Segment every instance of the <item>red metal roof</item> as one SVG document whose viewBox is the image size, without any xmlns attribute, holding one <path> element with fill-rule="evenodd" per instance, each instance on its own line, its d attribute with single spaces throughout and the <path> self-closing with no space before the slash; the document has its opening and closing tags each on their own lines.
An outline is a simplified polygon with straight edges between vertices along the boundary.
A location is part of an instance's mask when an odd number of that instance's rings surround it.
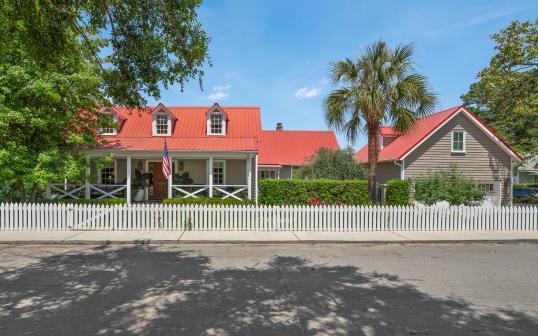
<svg viewBox="0 0 538 336">
<path fill-rule="evenodd" d="M 339 148 L 337 140 L 333 131 L 291 131 L 283 130 L 275 131 L 262 131 L 258 163 L 260 165 L 299 165 L 304 163 L 305 159 L 313 155 L 318 149 L 323 147 L 333 149 Z"/>
<path fill-rule="evenodd" d="M 508 147 L 508 149 L 518 157 L 521 157 L 512 148 L 480 119 L 462 106 L 457 106 L 436 113 L 418 120 L 412 130 L 409 132 L 398 136 L 395 140 L 379 151 L 378 160 L 381 161 L 387 161 L 400 159 L 419 144 L 422 140 L 426 138 L 442 124 L 453 115 L 462 109 L 487 129 L 492 134 Z M 368 162 L 368 146 L 364 145 L 356 154 L 357 159 L 362 162 Z"/>
<path fill-rule="evenodd" d="M 221 107 L 226 113 L 228 117 L 227 131 L 225 136 L 206 135 L 206 112 L 212 107 L 208 106 L 198 107 L 165 107 L 171 113 L 174 119 L 171 136 L 152 136 L 152 120 L 151 113 L 156 107 L 149 107 L 142 110 L 117 107 L 112 108 L 123 121 L 117 135 L 111 136 L 103 136 L 103 142 L 98 149 L 147 150 L 162 150 L 165 138 L 169 150 L 214 150 L 255 151 L 259 150 L 259 139 L 261 135 L 260 107 Z"/>
<path fill-rule="evenodd" d="M 394 126 L 380 126 L 379 131 L 381 135 L 386 136 L 395 136 L 400 134 L 396 129 Z"/>
</svg>

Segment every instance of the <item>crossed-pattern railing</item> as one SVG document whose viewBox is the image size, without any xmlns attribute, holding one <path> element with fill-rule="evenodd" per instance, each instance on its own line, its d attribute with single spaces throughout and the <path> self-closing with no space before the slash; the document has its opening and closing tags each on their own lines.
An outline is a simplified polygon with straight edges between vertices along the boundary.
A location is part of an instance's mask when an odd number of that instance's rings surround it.
<svg viewBox="0 0 538 336">
<path fill-rule="evenodd" d="M 213 185 L 212 187 L 208 185 L 189 185 L 171 185 L 174 192 L 174 197 L 187 198 L 197 198 L 203 196 L 208 196 L 210 187 L 212 188 L 213 196 L 217 196 L 225 199 L 230 198 L 241 200 L 245 199 L 243 194 L 247 194 L 248 185 Z"/>
<path fill-rule="evenodd" d="M 47 197 L 52 200 L 57 199 L 84 199 L 86 195 L 86 184 L 56 183 L 58 184 L 49 184 L 46 191 Z M 124 196 L 127 186 L 123 184 L 89 184 L 88 186 L 91 198 L 96 198 L 100 199 L 105 198 L 120 198 Z"/>
</svg>

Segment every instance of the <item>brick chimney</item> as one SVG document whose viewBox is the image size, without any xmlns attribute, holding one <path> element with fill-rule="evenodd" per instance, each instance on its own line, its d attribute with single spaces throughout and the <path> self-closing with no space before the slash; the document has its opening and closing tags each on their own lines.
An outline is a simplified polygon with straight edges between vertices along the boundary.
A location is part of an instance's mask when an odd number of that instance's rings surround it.
<svg viewBox="0 0 538 336">
<path fill-rule="evenodd" d="M 276 130 L 279 131 L 283 130 L 283 123 L 280 122 L 276 124 Z"/>
</svg>

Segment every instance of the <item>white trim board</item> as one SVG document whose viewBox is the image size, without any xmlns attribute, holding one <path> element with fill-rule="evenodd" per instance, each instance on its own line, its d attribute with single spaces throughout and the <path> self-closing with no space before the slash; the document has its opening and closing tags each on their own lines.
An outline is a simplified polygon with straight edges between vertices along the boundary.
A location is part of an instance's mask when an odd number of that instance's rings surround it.
<svg viewBox="0 0 538 336">
<path fill-rule="evenodd" d="M 484 133 L 496 144 L 506 153 L 511 157 L 518 161 L 522 160 L 496 136 L 486 128 L 471 114 L 463 107 L 456 112 L 439 125 L 417 144 L 410 149 L 406 154 L 398 159 L 403 160 L 408 156 L 417 148 L 430 138 L 434 134 L 440 129 L 444 126 L 455 117 L 461 113 L 462 113 L 476 126 Z"/>
</svg>

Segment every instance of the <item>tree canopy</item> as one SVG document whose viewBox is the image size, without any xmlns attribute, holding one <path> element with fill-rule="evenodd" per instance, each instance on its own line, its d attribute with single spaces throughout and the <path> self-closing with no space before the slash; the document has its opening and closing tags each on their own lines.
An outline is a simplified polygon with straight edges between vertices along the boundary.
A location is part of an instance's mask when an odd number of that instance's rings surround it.
<svg viewBox="0 0 538 336">
<path fill-rule="evenodd" d="M 97 139 L 95 132 L 98 120 L 95 113 L 99 106 L 113 104 L 132 106 L 145 106 L 147 96 L 159 100 L 161 89 L 177 84 L 180 89 L 189 79 L 197 79 L 201 82 L 203 67 L 208 61 L 207 51 L 209 39 L 198 22 L 196 12 L 201 0 L 180 1 L 176 0 L 134 1 L 48 0 L 22 1 L 0 0 L 0 117 L 0 181 L 16 185 L 22 202 L 26 199 L 25 186 L 32 185 L 32 200 L 40 187 L 62 178 L 77 179 L 84 175 L 85 159 L 79 150 L 94 145 Z"/>
<path fill-rule="evenodd" d="M 470 86 L 469 92 L 462 96 L 463 102 L 476 114 L 519 151 L 525 153 L 538 153 L 538 20 L 523 22 L 514 21 L 507 27 L 491 37 L 496 43 L 495 53 L 488 66 L 478 73 L 478 81 Z"/>
<path fill-rule="evenodd" d="M 365 165 L 356 161 L 354 157 L 355 153 L 351 146 L 344 149 L 334 149 L 322 148 L 318 149 L 314 155 L 307 159 L 307 164 L 298 169 L 296 174 L 294 176 L 304 179 L 323 179 L 342 180 L 365 179 L 367 175 L 367 170 Z"/>
</svg>

